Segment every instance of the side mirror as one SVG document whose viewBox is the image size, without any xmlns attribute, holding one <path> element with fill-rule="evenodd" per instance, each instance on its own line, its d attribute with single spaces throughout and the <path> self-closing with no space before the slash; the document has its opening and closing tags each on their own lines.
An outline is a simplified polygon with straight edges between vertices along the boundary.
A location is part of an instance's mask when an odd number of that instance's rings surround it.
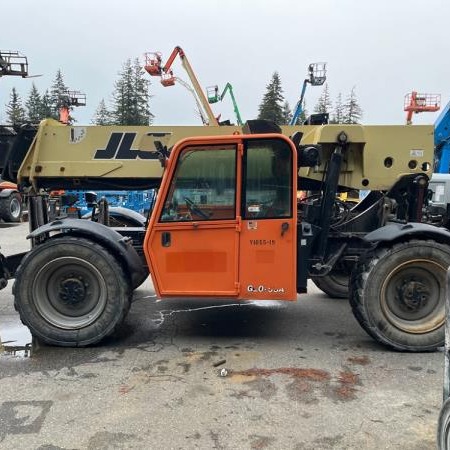
<svg viewBox="0 0 450 450">
<path fill-rule="evenodd" d="M 86 203 L 92 203 L 90 204 L 97 203 L 97 195 L 96 193 L 92 191 L 88 191 L 87 193 L 86 191 L 84 195 Z"/>
<path fill-rule="evenodd" d="M 299 148 L 301 140 L 303 136 L 303 133 L 299 131 L 296 131 L 290 138 L 291 140 L 294 144 L 297 149 Z"/>
<path fill-rule="evenodd" d="M 87 207 L 89 208 L 93 207 L 97 205 L 97 195 L 96 193 L 92 191 L 87 191 L 89 192 L 85 192 L 84 196 Z"/>
</svg>

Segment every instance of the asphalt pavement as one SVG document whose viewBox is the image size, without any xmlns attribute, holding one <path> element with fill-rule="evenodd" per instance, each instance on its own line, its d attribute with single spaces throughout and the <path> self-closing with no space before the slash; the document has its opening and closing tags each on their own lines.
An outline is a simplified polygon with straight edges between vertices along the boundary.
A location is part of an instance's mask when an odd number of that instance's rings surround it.
<svg viewBox="0 0 450 450">
<path fill-rule="evenodd" d="M 22 350 L 31 339 L 14 309 L 10 283 L 0 294 L 0 336 L 5 348 L 0 360 L 0 448 L 55 450 L 90 449 L 275 449 L 311 450 L 321 449 L 398 449 L 419 450 L 434 449 L 438 414 L 441 407 L 444 357 L 442 352 L 415 354 L 393 352 L 374 342 L 356 323 L 347 301 L 329 298 L 311 284 L 309 293 L 298 297 L 297 303 L 263 302 L 240 303 L 202 300 L 158 300 L 148 279 L 135 293 L 133 304 L 124 324 L 114 336 L 93 347 L 74 349 L 40 346 L 30 353 Z M 27 223 L 0 229 L 0 250 L 6 254 L 26 250 Z"/>
</svg>

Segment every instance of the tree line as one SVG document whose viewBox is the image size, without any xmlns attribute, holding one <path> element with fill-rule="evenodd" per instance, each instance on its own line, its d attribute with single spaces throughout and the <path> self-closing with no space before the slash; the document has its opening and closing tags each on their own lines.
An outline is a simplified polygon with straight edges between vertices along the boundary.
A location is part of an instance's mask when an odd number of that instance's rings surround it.
<svg viewBox="0 0 450 450">
<path fill-rule="evenodd" d="M 150 82 L 137 57 L 134 61 L 128 59 L 123 65 L 120 71 L 111 96 L 111 104 L 108 108 L 104 99 L 102 99 L 92 119 L 92 123 L 98 125 L 148 125 L 152 123 L 153 115 L 150 111 L 149 103 L 150 97 L 149 90 Z M 16 89 L 12 88 L 9 102 L 6 106 L 7 122 L 14 126 L 19 126 L 25 123 L 36 123 L 46 118 L 51 118 L 59 120 L 61 107 L 68 107 L 70 112 L 69 123 L 77 122 L 73 114 L 75 106 L 67 103 L 69 89 L 65 84 L 63 74 L 59 68 L 50 88 L 41 94 L 33 83 L 27 99 L 23 103 Z"/>
<path fill-rule="evenodd" d="M 329 114 L 329 123 L 339 124 L 337 123 L 353 124 L 360 123 L 363 116 L 363 111 L 358 102 L 354 86 L 344 101 L 342 93 L 338 93 L 336 100 L 333 105 L 330 94 L 328 84 L 325 83 L 321 94 L 312 112 L 319 114 L 324 113 Z M 290 124 L 293 114 L 289 104 L 284 97 L 280 79 L 278 72 L 274 72 L 270 81 L 266 88 L 266 92 L 259 107 L 259 112 L 258 119 L 263 119 L 270 120 L 280 125 L 286 125 Z M 304 123 L 309 115 L 306 106 L 306 102 L 303 100 L 302 111 L 297 120 L 296 124 L 300 124 Z"/>
<path fill-rule="evenodd" d="M 150 102 L 151 96 L 149 92 L 150 83 L 149 78 L 138 58 L 128 59 L 123 65 L 114 86 L 109 106 L 103 98 L 99 103 L 91 122 L 96 125 L 151 125 L 155 116 L 150 111 Z M 47 118 L 59 119 L 61 107 L 68 107 L 70 112 L 69 122 L 75 124 L 76 120 L 73 115 L 74 105 L 67 104 L 67 94 L 69 90 L 64 81 L 63 74 L 59 68 L 49 89 L 41 94 L 33 83 L 27 99 L 23 102 L 16 89 L 12 88 L 9 102 L 6 106 L 7 122 L 14 126 L 19 126 L 25 123 L 37 123 L 41 120 Z M 358 102 L 354 87 L 344 101 L 340 92 L 334 104 L 331 100 L 328 84 L 324 84 L 322 93 L 313 109 L 314 113 L 328 113 L 330 117 L 330 123 L 359 123 L 362 118 L 363 112 Z M 290 123 L 292 118 L 292 113 L 289 103 L 285 100 L 278 72 L 274 72 L 258 108 L 258 119 L 270 120 L 280 125 L 286 125 Z M 297 120 L 297 124 L 303 123 L 308 115 L 305 102 L 301 114 Z"/>
</svg>

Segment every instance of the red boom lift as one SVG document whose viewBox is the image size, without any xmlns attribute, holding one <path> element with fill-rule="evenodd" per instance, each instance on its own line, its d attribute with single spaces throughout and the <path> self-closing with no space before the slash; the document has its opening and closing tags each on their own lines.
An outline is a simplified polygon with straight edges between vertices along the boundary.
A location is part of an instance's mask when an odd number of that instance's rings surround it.
<svg viewBox="0 0 450 450">
<path fill-rule="evenodd" d="M 183 67 L 186 71 L 188 75 L 199 103 L 202 107 L 208 119 L 207 125 L 218 126 L 219 124 L 217 119 L 214 114 L 191 66 L 184 51 L 177 45 L 172 52 L 166 63 L 162 66 L 162 55 L 160 52 L 148 53 L 145 54 L 145 70 L 152 76 L 161 76 L 161 84 L 166 87 L 175 85 L 176 79 L 171 68 L 172 65 L 176 57 L 179 56 Z"/>
<path fill-rule="evenodd" d="M 404 105 L 404 109 L 407 113 L 406 124 L 408 125 L 412 124 L 412 117 L 413 113 L 428 112 L 437 112 L 440 108 L 441 96 L 438 94 L 426 94 L 418 93 L 415 91 L 413 91 L 405 96 Z"/>
</svg>

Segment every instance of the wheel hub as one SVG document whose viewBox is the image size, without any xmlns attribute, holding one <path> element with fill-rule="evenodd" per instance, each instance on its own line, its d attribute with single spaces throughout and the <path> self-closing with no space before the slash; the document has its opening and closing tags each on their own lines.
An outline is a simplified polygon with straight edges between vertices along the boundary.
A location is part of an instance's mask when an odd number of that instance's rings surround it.
<svg viewBox="0 0 450 450">
<path fill-rule="evenodd" d="M 86 298 L 86 288 L 81 280 L 73 277 L 69 277 L 61 282 L 60 289 L 58 294 L 61 301 L 67 306 L 74 307 L 78 305 L 83 302 Z"/>
<path fill-rule="evenodd" d="M 41 267 L 35 277 L 32 285 L 33 299 L 36 309 L 44 320 L 56 327 L 68 330 L 74 330 L 86 327 L 95 322 L 102 314 L 106 306 L 108 288 L 104 277 L 97 267 L 85 258 L 70 255 L 52 259 Z"/>
<path fill-rule="evenodd" d="M 381 307 L 385 318 L 391 325 L 404 332 L 415 334 L 429 333 L 441 327 L 445 318 L 445 297 L 442 293 L 441 287 L 445 280 L 445 274 L 446 268 L 432 261 L 423 259 L 415 259 L 404 262 L 391 271 L 384 281 L 381 290 Z"/>
<path fill-rule="evenodd" d="M 417 311 L 424 307 L 426 304 L 430 295 L 428 287 L 424 283 L 411 279 L 409 280 L 404 280 L 401 285 L 397 287 L 397 299 L 409 310 L 413 311 Z"/>
</svg>

